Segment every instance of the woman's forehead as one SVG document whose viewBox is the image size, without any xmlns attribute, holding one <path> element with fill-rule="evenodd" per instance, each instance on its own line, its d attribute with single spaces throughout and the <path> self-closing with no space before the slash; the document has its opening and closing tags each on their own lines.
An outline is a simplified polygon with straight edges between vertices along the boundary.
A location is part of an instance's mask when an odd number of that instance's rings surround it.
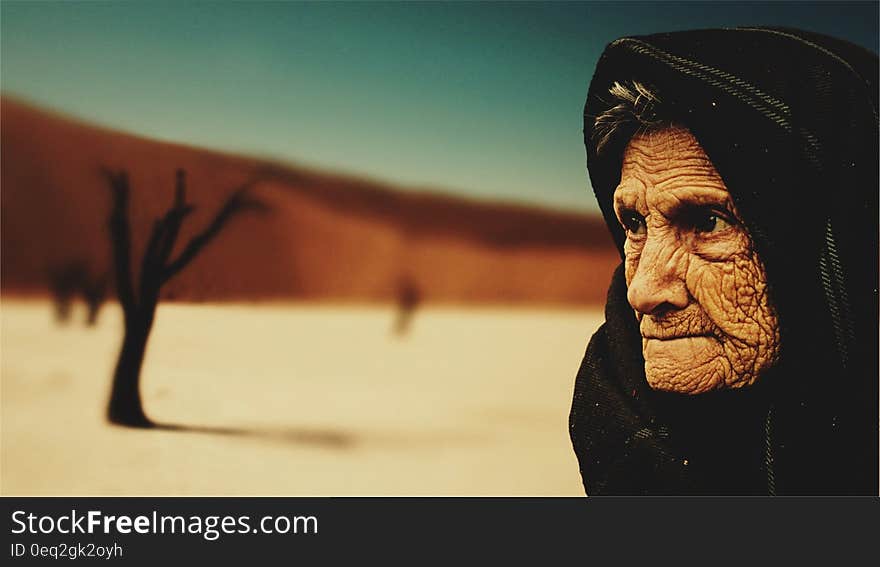
<svg viewBox="0 0 880 567">
<path fill-rule="evenodd" d="M 666 129 L 634 136 L 627 146 L 622 161 L 621 180 L 614 193 L 614 200 L 630 201 L 646 194 L 664 194 L 668 197 L 687 197 L 691 195 L 698 200 L 727 198 L 727 188 L 717 171 L 694 136 L 686 128 L 672 127 Z"/>
</svg>

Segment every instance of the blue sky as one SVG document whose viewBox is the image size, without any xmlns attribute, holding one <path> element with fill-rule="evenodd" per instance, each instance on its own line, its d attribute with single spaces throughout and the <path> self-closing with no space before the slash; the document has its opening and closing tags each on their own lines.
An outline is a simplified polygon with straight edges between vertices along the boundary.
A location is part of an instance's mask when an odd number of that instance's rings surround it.
<svg viewBox="0 0 880 567">
<path fill-rule="evenodd" d="M 417 188 L 441 189 L 472 196 L 529 202 L 567 209 L 596 210 L 586 174 L 581 134 L 582 106 L 593 68 L 605 44 L 620 36 L 683 29 L 739 25 L 788 25 L 832 34 L 877 50 L 878 3 L 663 3 L 659 2 L 471 4 L 399 3 L 395 4 L 259 2 L 4 2 L 0 6 L 0 88 L 7 93 L 96 123 L 152 137 L 352 173 Z"/>
</svg>

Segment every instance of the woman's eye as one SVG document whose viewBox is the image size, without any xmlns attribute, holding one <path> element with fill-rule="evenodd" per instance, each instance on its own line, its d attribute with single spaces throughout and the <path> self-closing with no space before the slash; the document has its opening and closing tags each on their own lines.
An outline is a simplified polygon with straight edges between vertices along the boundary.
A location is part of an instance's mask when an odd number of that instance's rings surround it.
<svg viewBox="0 0 880 567">
<path fill-rule="evenodd" d="M 733 222 L 729 220 L 726 216 L 716 211 L 708 209 L 698 209 L 691 212 L 687 223 L 695 232 L 704 233 L 713 233 L 720 232 L 732 226 Z"/>
<path fill-rule="evenodd" d="M 647 229 L 644 217 L 633 211 L 624 211 L 621 215 L 621 222 L 626 232 L 634 236 L 642 236 L 646 234 Z"/>
</svg>

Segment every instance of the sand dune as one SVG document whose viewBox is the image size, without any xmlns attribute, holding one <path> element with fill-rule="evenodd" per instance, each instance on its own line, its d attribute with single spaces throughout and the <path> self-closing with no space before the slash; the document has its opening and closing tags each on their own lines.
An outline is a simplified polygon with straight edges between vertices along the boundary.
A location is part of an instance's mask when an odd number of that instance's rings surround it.
<svg viewBox="0 0 880 567">
<path fill-rule="evenodd" d="M 3 97 L 0 130 L 2 149 L 2 292 L 31 293 L 46 289 L 47 273 L 80 261 L 96 279 L 109 273 L 110 248 L 106 228 L 110 194 L 100 174 L 100 167 L 129 170 L 133 182 L 131 212 L 135 258 L 144 247 L 153 220 L 165 212 L 172 199 L 175 170 L 182 167 L 188 172 L 190 201 L 198 208 L 184 226 L 176 250 L 209 221 L 226 196 L 239 185 L 259 177 L 254 194 L 272 208 L 270 215 L 238 217 L 190 266 L 164 288 L 165 299 L 188 300 L 328 299 L 350 301 L 384 301 L 394 299 L 401 277 L 412 279 L 425 300 L 443 302 L 586 304 L 602 301 L 612 268 L 619 260 L 601 221 L 591 216 L 401 190 L 372 182 L 156 141 L 91 127 Z"/>
</svg>

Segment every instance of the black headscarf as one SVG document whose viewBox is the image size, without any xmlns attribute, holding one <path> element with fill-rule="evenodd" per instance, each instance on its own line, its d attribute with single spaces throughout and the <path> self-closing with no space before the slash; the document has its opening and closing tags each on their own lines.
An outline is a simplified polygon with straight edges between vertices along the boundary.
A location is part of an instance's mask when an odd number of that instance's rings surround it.
<svg viewBox="0 0 880 567">
<path fill-rule="evenodd" d="M 878 174 L 877 55 L 846 42 L 797 29 L 743 28 L 670 33 L 620 39 L 606 47 L 592 79 L 584 112 L 584 133 L 590 178 L 602 212 L 621 254 L 625 236 L 612 211 L 612 194 L 620 179 L 622 156 L 628 139 L 621 134 L 598 154 L 592 134 L 594 118 L 610 107 L 609 88 L 616 82 L 638 81 L 654 88 L 673 122 L 684 125 L 697 138 L 726 184 L 765 265 L 770 295 L 780 319 L 781 360 L 751 387 L 690 396 L 652 391 L 647 385 L 637 320 L 627 301 L 622 266 L 614 275 L 606 306 L 606 322 L 592 338 L 576 380 L 570 420 L 571 436 L 587 494 L 878 494 Z"/>
</svg>

